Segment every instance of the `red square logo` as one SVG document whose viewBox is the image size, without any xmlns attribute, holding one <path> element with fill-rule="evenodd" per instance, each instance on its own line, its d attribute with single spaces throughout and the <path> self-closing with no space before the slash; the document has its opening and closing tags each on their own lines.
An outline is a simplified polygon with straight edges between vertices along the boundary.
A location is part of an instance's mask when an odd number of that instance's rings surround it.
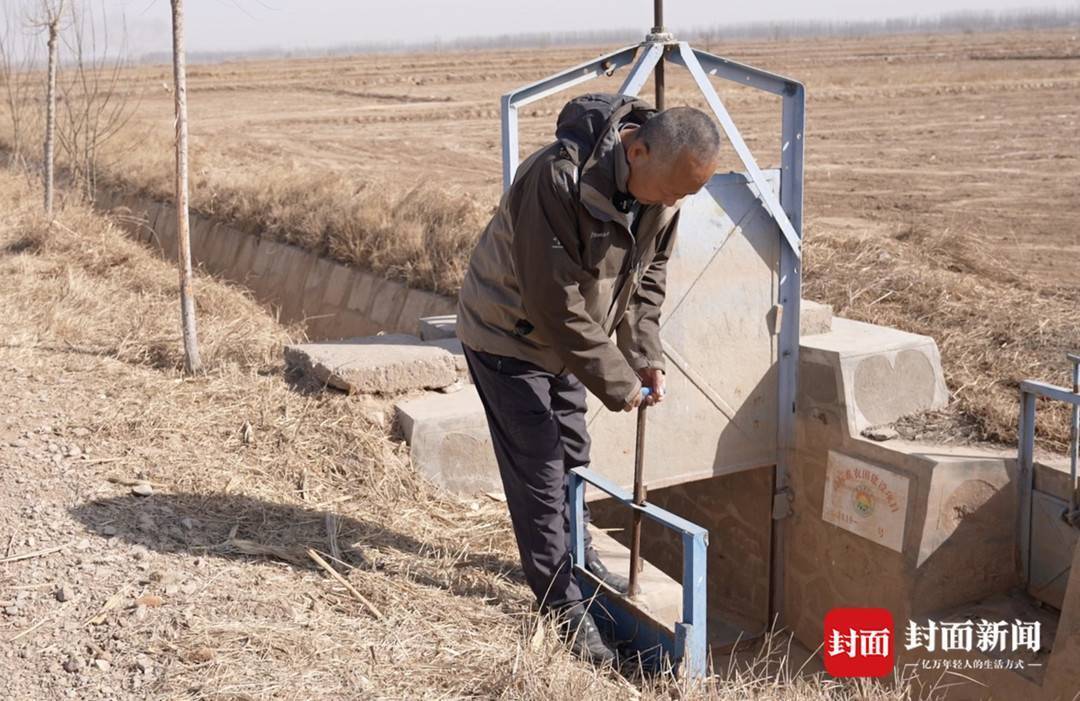
<svg viewBox="0 0 1080 701">
<path fill-rule="evenodd" d="M 882 608 L 834 608 L 827 613 L 824 623 L 824 660 L 826 671 L 834 677 L 882 677 L 892 673 L 894 666 L 894 621 L 890 611 Z"/>
</svg>

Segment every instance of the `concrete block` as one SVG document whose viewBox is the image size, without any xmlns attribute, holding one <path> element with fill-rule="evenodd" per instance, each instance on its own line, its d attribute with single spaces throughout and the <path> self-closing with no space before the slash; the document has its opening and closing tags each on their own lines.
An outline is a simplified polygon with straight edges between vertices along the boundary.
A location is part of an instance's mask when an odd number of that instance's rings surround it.
<svg viewBox="0 0 1080 701">
<path fill-rule="evenodd" d="M 240 251 L 246 235 L 229 226 L 220 226 L 216 229 L 220 242 L 215 254 L 214 264 L 216 273 L 228 277 Z"/>
<path fill-rule="evenodd" d="M 346 305 L 349 310 L 366 315 L 371 308 L 373 293 L 378 278 L 368 272 L 357 270 L 352 270 L 351 281 Z"/>
<path fill-rule="evenodd" d="M 456 368 L 460 376 L 470 382 L 472 381 L 468 371 L 467 363 L 460 340 L 453 338 L 442 338 L 430 341 L 425 341 L 423 344 L 442 348 L 451 353 L 454 358 Z"/>
<path fill-rule="evenodd" d="M 392 329 L 399 319 L 401 310 L 405 302 L 409 289 L 396 281 L 379 279 L 375 285 L 371 304 L 368 314 L 373 321 L 381 325 L 385 329 Z"/>
<path fill-rule="evenodd" d="M 443 315 L 424 317 L 419 320 L 419 334 L 421 339 L 427 341 L 442 339 L 456 338 L 456 314 L 447 314 Z"/>
<path fill-rule="evenodd" d="M 902 416 L 922 410 L 943 408 L 947 404 L 948 394 L 936 344 L 932 338 L 881 326 L 834 317 L 831 332 L 803 337 L 800 354 L 802 365 L 816 365 L 814 376 L 801 381 L 799 401 L 812 407 L 835 408 L 837 404 L 843 408 L 849 435 L 856 436 L 865 428 L 891 423 Z"/>
<path fill-rule="evenodd" d="M 318 260 L 318 256 L 299 247 L 287 245 L 284 263 L 284 288 L 278 291 L 278 301 L 281 305 L 282 317 L 286 322 L 303 319 L 303 303 L 308 275 Z"/>
<path fill-rule="evenodd" d="M 225 272 L 225 276 L 238 283 L 247 285 L 254 275 L 254 267 L 260 240 L 256 237 L 238 232 L 239 236 L 238 249 L 232 264 Z"/>
<path fill-rule="evenodd" d="M 354 271 L 350 268 L 338 263 L 333 263 L 323 294 L 324 306 L 336 309 L 344 307 L 349 293 Z"/>
<path fill-rule="evenodd" d="M 298 368 L 322 383 L 353 393 L 394 394 L 418 389 L 447 387 L 457 380 L 457 373 L 452 355 L 444 349 L 422 344 L 417 337 L 405 335 L 387 335 L 336 341 L 291 345 L 285 347 L 285 359 L 288 366 Z"/>
<path fill-rule="evenodd" d="M 328 313 L 332 313 L 333 309 L 327 309 L 323 302 L 324 290 L 329 281 L 333 268 L 336 264 L 331 260 L 319 257 L 315 257 L 314 263 L 306 276 L 302 295 L 300 312 L 303 318 L 308 319 Z"/>
<path fill-rule="evenodd" d="M 456 314 L 458 310 L 458 297 L 447 297 L 444 295 L 437 295 L 431 292 L 428 296 L 428 306 L 423 308 L 423 313 L 419 315 L 421 319 L 427 316 L 444 316 L 448 314 Z"/>
<path fill-rule="evenodd" d="M 420 319 L 425 316 L 426 309 L 430 306 L 433 295 L 429 292 L 422 290 L 409 288 L 400 311 L 392 326 L 396 329 L 415 333 Z"/>
<path fill-rule="evenodd" d="M 250 284 L 256 297 L 262 301 L 282 304 L 285 279 L 288 270 L 286 258 L 289 247 L 276 241 L 263 238 L 260 242 L 254 258 L 253 277 Z"/>
<path fill-rule="evenodd" d="M 832 325 L 833 311 L 831 305 L 824 304 L 803 299 L 800 304 L 800 336 L 828 333 L 831 329 Z"/>
<path fill-rule="evenodd" d="M 430 480 L 446 490 L 459 494 L 502 493 L 502 485 L 482 404 L 474 387 L 468 387 L 460 391 L 448 394 L 432 393 L 399 402 L 396 407 L 399 422 L 408 443 L 414 465 Z"/>
<path fill-rule="evenodd" d="M 207 260 L 210 244 L 213 238 L 213 231 L 214 225 L 213 221 L 191 212 L 189 221 L 190 229 L 190 237 L 193 260 L 202 263 Z"/>
</svg>

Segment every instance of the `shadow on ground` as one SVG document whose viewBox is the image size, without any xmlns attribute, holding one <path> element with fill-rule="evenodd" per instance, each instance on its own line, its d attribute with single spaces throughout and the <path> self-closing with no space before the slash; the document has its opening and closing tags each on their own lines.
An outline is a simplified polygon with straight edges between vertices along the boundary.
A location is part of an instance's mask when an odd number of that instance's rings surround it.
<svg viewBox="0 0 1080 701">
<path fill-rule="evenodd" d="M 70 513 L 93 534 L 116 538 L 162 553 L 178 553 L 252 561 L 265 558 L 287 561 L 300 568 L 319 569 L 305 552 L 311 547 L 325 556 L 329 549 L 327 510 L 270 502 L 244 495 L 176 493 L 143 497 L 127 495 L 98 499 L 73 506 Z M 409 566 L 401 574 L 420 584 L 449 590 L 456 594 L 490 599 L 495 593 L 492 578 L 477 575 L 494 575 L 516 582 L 524 582 L 518 565 L 491 553 L 460 553 L 456 550 L 451 558 L 439 558 L 438 543 L 424 543 L 409 535 L 374 522 L 334 514 L 342 562 L 354 567 L 372 570 L 393 568 L 378 554 L 393 551 L 432 563 L 431 568 Z"/>
</svg>

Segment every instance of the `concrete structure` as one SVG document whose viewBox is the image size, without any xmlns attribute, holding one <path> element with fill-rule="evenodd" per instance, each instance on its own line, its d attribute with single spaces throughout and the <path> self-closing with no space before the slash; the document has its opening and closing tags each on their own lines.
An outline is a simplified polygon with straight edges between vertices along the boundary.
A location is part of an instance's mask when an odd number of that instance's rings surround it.
<svg viewBox="0 0 1080 701">
<path fill-rule="evenodd" d="M 206 272 L 249 288 L 258 300 L 274 308 L 284 323 L 302 323 L 309 339 L 341 339 L 396 332 L 416 334 L 420 317 L 452 313 L 456 307 L 456 299 L 412 288 L 366 271 L 347 266 L 307 250 L 255 234 L 249 234 L 193 211 L 191 215 L 191 238 L 193 262 Z M 99 207 L 124 215 L 119 218 L 133 237 L 158 248 L 167 259 L 174 260 L 176 256 L 176 214 L 173 205 L 138 196 L 101 192 L 98 201 Z"/>
<path fill-rule="evenodd" d="M 284 352 L 287 365 L 298 369 L 327 385 L 352 393 L 394 395 L 418 389 L 446 388 L 458 380 L 458 371 L 454 356 L 444 348 L 422 342 L 417 337 L 399 334 L 285 346 Z"/>
</svg>

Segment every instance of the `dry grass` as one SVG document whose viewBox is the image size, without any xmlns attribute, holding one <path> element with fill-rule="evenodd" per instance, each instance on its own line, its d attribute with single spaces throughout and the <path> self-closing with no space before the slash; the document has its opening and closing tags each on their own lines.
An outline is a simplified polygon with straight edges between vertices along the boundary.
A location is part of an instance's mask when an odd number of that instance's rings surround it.
<svg viewBox="0 0 1080 701">
<path fill-rule="evenodd" d="M 1017 441 L 1019 382 L 1032 377 L 1066 385 L 1069 366 L 1064 353 L 1080 348 L 1080 326 L 1076 323 L 1080 294 L 1077 288 L 1040 289 L 1012 272 L 1005 261 L 995 259 L 975 232 L 949 227 L 933 231 L 908 224 L 890 237 L 845 236 L 812 227 L 807 235 L 804 297 L 832 304 L 837 315 L 928 335 L 936 339 L 952 397 L 949 410 L 925 416 L 924 432 L 939 440 L 949 437 L 1013 444 Z M 1068 412 L 1063 405 L 1040 404 L 1037 436 L 1044 447 L 1062 452 L 1069 442 Z"/>
<path fill-rule="evenodd" d="M 529 612 L 529 597 L 517 574 L 515 550 L 502 503 L 472 502 L 440 493 L 413 472 L 404 447 L 392 439 L 378 405 L 291 382 L 280 365 L 280 345 L 289 335 L 244 294 L 206 278 L 196 281 L 206 373 L 188 380 L 181 377 L 174 269 L 124 237 L 117 228 L 78 205 L 66 206 L 52 231 L 34 214 L 37 199 L 19 179 L 0 173 L 0 203 L 7 215 L 0 229 L 0 310 L 5 358 L 41 375 L 58 368 L 71 383 L 70 400 L 95 438 L 95 454 L 111 456 L 95 479 L 111 472 L 166 485 L 149 501 L 83 487 L 72 513 L 92 533 L 109 524 L 139 524 L 120 532 L 163 559 L 160 567 L 180 577 L 196 572 L 203 586 L 142 621 L 114 610 L 104 626 L 122 626 L 163 671 L 152 687 L 131 693 L 133 697 L 210 699 L 415 698 L 595 699 L 655 698 L 764 699 L 889 699 L 906 697 L 877 684 L 853 685 L 790 673 L 781 647 L 727 668 L 705 688 L 689 689 L 667 676 L 642 679 L 594 669 L 571 658 L 550 628 Z M 302 553 L 308 546 L 328 554 L 327 512 L 333 512 L 342 556 L 332 564 L 384 615 L 382 620 L 314 566 L 250 555 L 253 542 L 274 553 Z M 184 515 L 196 519 L 198 526 L 186 533 L 172 524 Z M 97 579 L 113 585 L 114 575 L 99 567 Z"/>
<path fill-rule="evenodd" d="M 296 245 L 353 266 L 369 270 L 415 287 L 453 295 L 459 290 L 471 250 L 493 208 L 459 187 L 444 187 L 421 181 L 406 189 L 391 183 L 361 180 L 339 171 L 313 168 L 311 164 L 297 163 L 257 173 L 212 162 L 214 156 L 197 147 L 192 154 L 191 202 L 194 209 L 244 230 Z M 172 164 L 169 144 L 162 142 L 152 149 L 141 139 L 139 144 L 129 143 L 101 179 L 104 187 L 141 194 L 172 201 Z"/>
</svg>

